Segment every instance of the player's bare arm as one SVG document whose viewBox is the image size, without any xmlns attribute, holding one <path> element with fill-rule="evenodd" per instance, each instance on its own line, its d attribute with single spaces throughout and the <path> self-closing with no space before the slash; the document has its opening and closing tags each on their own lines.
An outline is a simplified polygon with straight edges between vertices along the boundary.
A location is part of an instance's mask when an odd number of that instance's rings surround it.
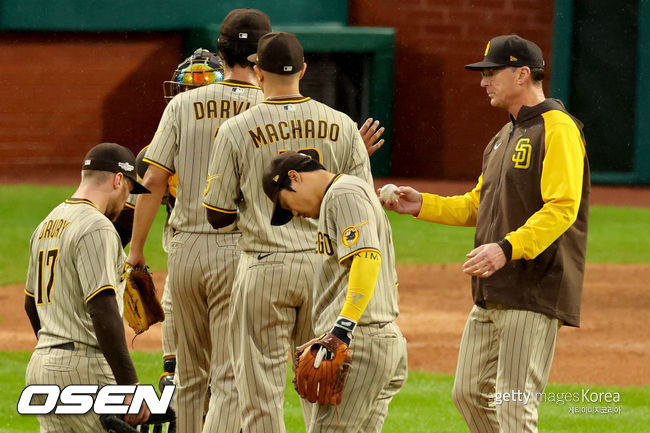
<svg viewBox="0 0 650 433">
<path fill-rule="evenodd" d="M 399 199 L 395 201 L 386 201 L 380 198 L 380 202 L 385 209 L 394 211 L 401 214 L 407 214 L 417 216 L 420 212 L 422 205 L 422 194 L 410 186 L 398 186 Z M 380 192 L 380 188 L 377 191 L 378 197 Z"/>
<path fill-rule="evenodd" d="M 138 414 L 126 414 L 124 417 L 124 421 L 133 426 L 136 426 L 145 422 L 149 419 L 150 415 L 150 411 L 145 400 L 141 406 L 140 410 Z M 133 398 L 133 394 L 129 394 L 125 396 L 124 403 L 126 405 L 130 405 Z M 143 430 L 146 427 L 142 427 Z"/>
<path fill-rule="evenodd" d="M 378 119 L 373 121 L 373 118 L 368 118 L 363 124 L 359 131 L 361 135 L 369 156 L 372 156 L 375 152 L 381 148 L 385 140 L 380 138 L 383 133 L 385 129 L 384 127 L 379 128 L 380 123 Z"/>
<path fill-rule="evenodd" d="M 135 267 L 142 267 L 146 264 L 143 252 L 144 245 L 150 229 L 160 206 L 161 201 L 167 187 L 168 179 L 170 175 L 168 172 L 154 165 L 150 165 L 142 182 L 152 193 L 139 196 L 136 203 L 136 207 L 133 224 L 133 232 L 129 254 L 126 262 Z"/>
</svg>

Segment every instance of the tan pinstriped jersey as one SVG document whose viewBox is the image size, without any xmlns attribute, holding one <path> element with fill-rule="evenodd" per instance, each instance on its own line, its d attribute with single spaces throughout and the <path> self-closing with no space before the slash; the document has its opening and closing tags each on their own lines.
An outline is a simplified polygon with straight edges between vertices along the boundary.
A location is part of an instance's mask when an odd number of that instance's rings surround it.
<svg viewBox="0 0 650 433">
<path fill-rule="evenodd" d="M 118 303 L 121 313 L 123 304 L 123 285 L 119 282 L 126 258 L 117 233 L 111 222 L 88 200 L 68 199 L 53 210 L 32 234 L 30 259 L 25 292 L 34 297 L 41 326 L 37 347 L 47 347 L 72 341 L 99 347 L 86 303 L 102 290 L 116 290 Z"/>
<path fill-rule="evenodd" d="M 178 177 L 176 201 L 168 223 L 176 230 L 197 233 L 216 233 L 207 221 L 205 209 L 201 206 L 211 149 L 218 128 L 229 118 L 243 112 L 263 99 L 263 94 L 259 87 L 237 82 L 228 82 L 224 81 L 190 90 L 177 95 L 166 107 L 155 135 L 145 154 L 144 161 L 157 166 L 172 174 L 176 173 Z"/>
<path fill-rule="evenodd" d="M 398 305 L 397 278 L 391 228 L 387 217 L 372 187 L 354 176 L 340 175 L 334 179 L 328 188 L 321 204 L 316 241 L 316 251 L 322 264 L 316 270 L 313 314 L 316 334 L 329 331 L 342 310 L 346 298 L 349 273 L 353 255 L 366 251 L 372 254 L 381 254 L 381 265 L 376 287 L 366 309 L 358 322 L 360 325 L 393 321 L 399 314 Z"/>
<path fill-rule="evenodd" d="M 264 169 L 276 155 L 288 150 L 302 152 L 318 160 L 330 171 L 347 173 L 358 176 L 372 186 L 372 179 L 368 154 L 354 122 L 346 115 L 310 98 L 302 97 L 273 101 L 265 101 L 223 124 L 216 139 L 213 153 L 211 157 L 205 196 L 203 200 L 205 206 L 219 212 L 239 214 L 238 226 L 242 233 L 239 246 L 242 251 L 253 252 L 287 252 L 312 250 L 316 221 L 294 218 L 285 226 L 273 227 L 269 224 L 273 206 L 264 193 L 261 180 Z"/>
</svg>

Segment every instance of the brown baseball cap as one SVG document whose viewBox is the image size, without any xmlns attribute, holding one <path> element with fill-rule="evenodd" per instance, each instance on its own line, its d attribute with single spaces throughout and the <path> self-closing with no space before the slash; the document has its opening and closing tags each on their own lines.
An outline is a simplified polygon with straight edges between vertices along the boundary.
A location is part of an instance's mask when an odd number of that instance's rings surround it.
<svg viewBox="0 0 650 433">
<path fill-rule="evenodd" d="M 282 32 L 272 32 L 262 36 L 258 43 L 257 53 L 248 56 L 248 60 L 256 64 L 262 70 L 273 73 L 286 75 L 298 73 L 302 70 L 304 62 L 304 53 L 303 48 L 294 34 Z"/>
<path fill-rule="evenodd" d="M 105 171 L 115 173 L 120 173 L 132 180 L 134 186 L 130 193 L 134 194 L 150 193 L 151 192 L 138 181 L 136 171 L 136 159 L 130 149 L 115 143 L 101 143 L 90 149 L 84 158 L 82 170 L 92 170 Z"/>
<path fill-rule="evenodd" d="M 271 219 L 271 225 L 278 226 L 288 223 L 293 217 L 292 212 L 281 207 L 279 200 L 280 191 L 284 187 L 289 186 L 288 171 L 293 170 L 299 171 L 312 160 L 309 156 L 291 151 L 287 151 L 274 158 L 264 171 L 262 179 L 263 189 L 265 193 L 274 204 L 274 208 Z"/>
<path fill-rule="evenodd" d="M 263 35 L 272 31 L 271 22 L 267 14 L 259 10 L 250 8 L 244 8 L 242 9 L 233 9 L 224 19 L 220 28 L 220 38 L 242 42 L 257 43 Z"/>
<path fill-rule="evenodd" d="M 490 69 L 511 66 L 516 67 L 527 66 L 533 68 L 544 68 L 544 63 L 542 51 L 538 45 L 515 34 L 498 36 L 489 41 L 486 47 L 483 61 L 466 65 L 465 68 L 471 70 L 477 70 Z"/>
</svg>

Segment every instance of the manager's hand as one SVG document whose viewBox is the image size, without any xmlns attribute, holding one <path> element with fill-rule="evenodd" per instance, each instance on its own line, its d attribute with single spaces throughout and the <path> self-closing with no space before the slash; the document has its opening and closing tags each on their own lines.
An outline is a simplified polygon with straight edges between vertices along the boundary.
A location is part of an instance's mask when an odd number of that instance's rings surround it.
<svg viewBox="0 0 650 433">
<path fill-rule="evenodd" d="M 462 270 L 467 274 L 481 278 L 487 278 L 503 267 L 507 262 L 503 249 L 496 243 L 490 243 L 479 246 L 466 255 L 470 259 L 463 264 Z"/>
<path fill-rule="evenodd" d="M 380 202 L 385 209 L 394 211 L 401 214 L 407 214 L 417 216 L 420 212 L 422 205 L 422 195 L 416 190 L 408 186 L 398 186 L 399 198 L 398 200 L 390 202 L 385 201 L 380 198 Z M 377 190 L 378 197 L 381 189 L 377 189 Z"/>
</svg>

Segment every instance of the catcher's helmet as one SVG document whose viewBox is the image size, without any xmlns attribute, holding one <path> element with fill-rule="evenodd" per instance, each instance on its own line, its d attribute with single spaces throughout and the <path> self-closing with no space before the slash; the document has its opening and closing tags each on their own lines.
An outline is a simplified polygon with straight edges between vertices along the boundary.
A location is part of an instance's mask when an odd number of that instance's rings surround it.
<svg viewBox="0 0 650 433">
<path fill-rule="evenodd" d="M 164 81 L 163 86 L 164 98 L 168 102 L 176 95 L 188 89 L 214 83 L 222 80 L 224 68 L 222 59 L 217 55 L 205 49 L 198 48 L 195 52 L 181 63 L 174 72 L 170 81 Z"/>
</svg>

